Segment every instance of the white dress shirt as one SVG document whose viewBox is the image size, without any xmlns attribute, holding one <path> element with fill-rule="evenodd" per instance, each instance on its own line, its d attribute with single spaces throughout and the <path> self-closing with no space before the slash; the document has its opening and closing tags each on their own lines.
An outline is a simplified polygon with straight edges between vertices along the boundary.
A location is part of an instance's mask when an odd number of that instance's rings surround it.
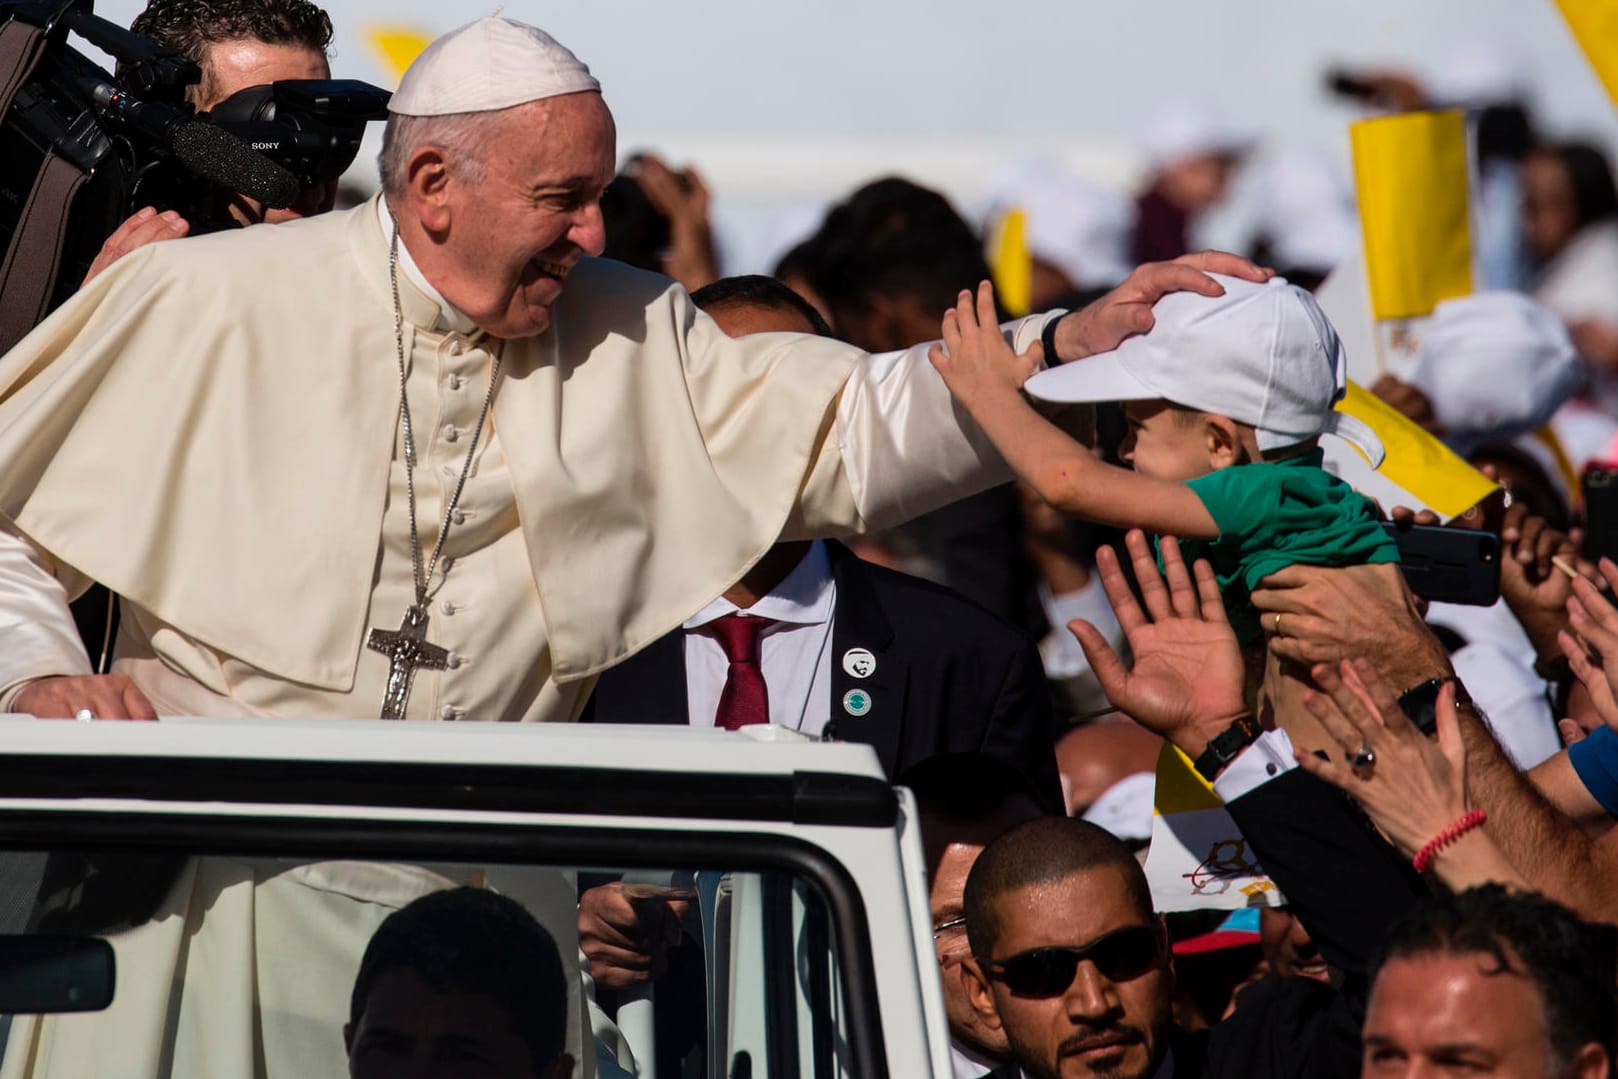
<svg viewBox="0 0 1618 1079">
<path fill-rule="evenodd" d="M 770 723 L 815 736 L 820 735 L 830 715 L 831 650 L 836 594 L 826 546 L 816 540 L 796 567 L 774 589 L 745 612 L 775 622 L 763 630 L 760 641 L 760 665 L 767 688 Z M 684 650 L 690 723 L 697 726 L 713 726 L 729 667 L 725 653 L 709 627 L 716 620 L 741 609 L 722 596 L 685 621 Z"/>
</svg>

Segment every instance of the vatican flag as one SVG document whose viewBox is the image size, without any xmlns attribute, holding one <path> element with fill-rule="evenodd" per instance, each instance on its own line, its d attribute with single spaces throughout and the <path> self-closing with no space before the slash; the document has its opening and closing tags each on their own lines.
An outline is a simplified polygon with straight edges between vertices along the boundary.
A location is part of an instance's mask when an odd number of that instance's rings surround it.
<svg viewBox="0 0 1618 1079">
<path fill-rule="evenodd" d="M 1220 798 L 1179 749 L 1165 744 L 1158 761 L 1152 835 L 1145 869 L 1155 909 L 1162 912 L 1208 909 L 1231 909 L 1281 905 L 1285 900 L 1260 865 Z"/>
</svg>

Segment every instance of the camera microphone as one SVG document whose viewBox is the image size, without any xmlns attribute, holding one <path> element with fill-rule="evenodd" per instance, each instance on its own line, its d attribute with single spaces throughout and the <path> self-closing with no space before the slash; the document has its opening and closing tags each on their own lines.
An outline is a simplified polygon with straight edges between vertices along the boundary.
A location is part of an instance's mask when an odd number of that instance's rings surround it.
<svg viewBox="0 0 1618 1079">
<path fill-rule="evenodd" d="M 250 148 L 247 144 L 217 126 L 192 119 L 188 113 L 167 104 L 140 101 L 107 82 L 97 80 L 89 89 L 91 98 L 102 115 L 138 131 L 171 151 L 180 163 L 200 177 L 278 209 L 290 206 L 300 194 L 301 186 L 295 174 Z"/>
<path fill-rule="evenodd" d="M 250 148 L 239 139 L 217 126 L 195 121 L 187 121 L 175 128 L 172 137 L 172 146 L 176 159 L 196 174 L 221 186 L 278 209 L 291 206 L 301 192 L 299 181 L 293 173 Z"/>
</svg>

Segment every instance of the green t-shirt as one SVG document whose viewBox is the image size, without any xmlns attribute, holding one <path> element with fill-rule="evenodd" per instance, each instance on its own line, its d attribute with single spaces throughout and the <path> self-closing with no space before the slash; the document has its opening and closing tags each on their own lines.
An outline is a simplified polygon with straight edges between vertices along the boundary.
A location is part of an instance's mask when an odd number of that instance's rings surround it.
<svg viewBox="0 0 1618 1079">
<path fill-rule="evenodd" d="M 1323 453 L 1319 449 L 1292 458 L 1229 467 L 1188 481 L 1221 532 L 1215 541 L 1182 541 L 1182 549 L 1188 565 L 1195 559 L 1208 559 L 1217 577 L 1231 623 L 1243 645 L 1256 640 L 1262 632 L 1258 618 L 1247 597 L 1263 577 L 1294 564 L 1342 566 L 1399 561 L 1396 542 L 1383 530 L 1371 501 L 1323 469 Z"/>
</svg>

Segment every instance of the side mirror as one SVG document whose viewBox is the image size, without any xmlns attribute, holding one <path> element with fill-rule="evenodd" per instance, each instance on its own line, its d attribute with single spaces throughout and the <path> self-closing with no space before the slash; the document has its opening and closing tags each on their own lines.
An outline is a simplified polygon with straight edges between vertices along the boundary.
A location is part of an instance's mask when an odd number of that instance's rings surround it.
<svg viewBox="0 0 1618 1079">
<path fill-rule="evenodd" d="M 112 1004 L 115 982 L 115 955 L 108 941 L 92 937 L 0 935 L 0 1014 L 37 1014 L 100 1011 Z"/>
</svg>

